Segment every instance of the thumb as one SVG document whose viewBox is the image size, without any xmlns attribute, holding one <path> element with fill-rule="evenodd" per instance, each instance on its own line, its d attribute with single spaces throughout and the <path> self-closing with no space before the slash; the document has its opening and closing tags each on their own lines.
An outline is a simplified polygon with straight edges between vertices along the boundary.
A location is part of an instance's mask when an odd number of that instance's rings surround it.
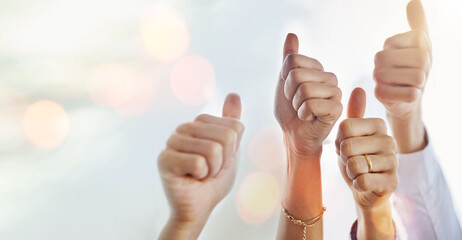
<svg viewBox="0 0 462 240">
<path fill-rule="evenodd" d="M 286 39 L 284 44 L 283 57 L 283 61 L 289 54 L 294 53 L 298 53 L 299 47 L 299 41 L 297 35 L 293 33 L 289 33 L 286 37 Z"/>
<path fill-rule="evenodd" d="M 240 119 L 242 109 L 240 97 L 238 94 L 234 93 L 229 93 L 226 98 L 223 106 L 222 115 L 224 117 L 229 117 L 231 118 Z"/>
<path fill-rule="evenodd" d="M 352 92 L 350 96 L 349 103 L 348 101 L 347 116 L 349 118 L 363 118 L 365 112 L 366 104 L 366 95 L 365 91 L 361 88 L 355 88 Z"/>
<path fill-rule="evenodd" d="M 428 33 L 428 27 L 427 23 L 423 6 L 420 0 L 412 0 L 408 3 L 407 8 L 407 15 L 409 26 L 410 26 L 412 30 L 421 30 L 427 33 Z"/>
</svg>

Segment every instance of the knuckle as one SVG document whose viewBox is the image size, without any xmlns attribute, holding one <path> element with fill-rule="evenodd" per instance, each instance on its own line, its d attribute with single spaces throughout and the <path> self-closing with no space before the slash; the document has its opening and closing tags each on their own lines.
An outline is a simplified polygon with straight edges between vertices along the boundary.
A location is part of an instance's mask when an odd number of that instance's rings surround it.
<svg viewBox="0 0 462 240">
<path fill-rule="evenodd" d="M 418 86 L 422 86 L 425 82 L 426 78 L 426 74 L 424 70 L 418 70 L 416 71 L 415 72 L 415 76 L 414 76 L 416 83 Z"/>
<path fill-rule="evenodd" d="M 195 119 L 195 121 L 203 122 L 207 120 L 210 116 L 211 115 L 205 114 L 202 114 L 198 115 Z"/>
<path fill-rule="evenodd" d="M 290 67 L 297 67 L 298 65 L 298 54 L 296 53 L 291 53 L 286 56 L 286 62 L 289 66 Z"/>
<path fill-rule="evenodd" d="M 366 178 L 365 175 L 359 175 L 355 180 L 354 182 L 355 186 L 358 191 L 363 192 L 367 191 L 368 187 L 368 183 Z"/>
<path fill-rule="evenodd" d="M 301 78 L 300 77 L 300 72 L 298 68 L 290 70 L 287 76 L 287 79 L 295 83 L 296 84 L 298 84 Z"/>
<path fill-rule="evenodd" d="M 224 145 L 230 145 L 234 143 L 236 141 L 237 137 L 237 133 L 233 130 L 229 129 L 225 129 L 223 133 L 224 139 Z"/>
<path fill-rule="evenodd" d="M 310 105 L 310 100 L 304 102 L 303 103 L 297 112 L 297 114 L 300 120 L 309 120 L 307 119 L 311 118 L 312 112 Z"/>
<path fill-rule="evenodd" d="M 411 88 L 406 95 L 405 100 L 405 101 L 409 103 L 413 102 L 417 100 L 419 96 L 419 93 L 417 89 L 415 88 Z"/>
<path fill-rule="evenodd" d="M 308 109 L 311 113 L 313 110 L 314 108 L 315 110 L 318 104 L 316 100 L 315 102 L 316 99 L 310 99 L 306 101 L 305 100 L 306 105 L 306 109 Z"/>
<path fill-rule="evenodd" d="M 237 132 L 238 135 L 242 135 L 243 131 L 245 130 L 245 126 L 239 121 L 238 120 L 234 120 L 230 125 L 230 126 L 233 130 Z"/>
<path fill-rule="evenodd" d="M 337 152 L 337 155 L 339 153 L 341 144 L 341 140 L 338 138 L 335 139 L 335 144 Z"/>
<path fill-rule="evenodd" d="M 340 145 L 341 152 L 346 156 L 350 156 L 352 152 L 353 146 L 352 140 L 350 139 L 346 139 L 342 141 Z"/>
<path fill-rule="evenodd" d="M 175 133 L 171 135 L 167 141 L 166 145 L 168 146 L 166 147 L 170 147 L 174 145 L 175 145 L 175 144 L 179 139 L 179 135 Z"/>
<path fill-rule="evenodd" d="M 316 85 L 315 85 L 311 83 L 305 83 L 300 86 L 301 87 L 302 95 L 304 99 L 310 98 L 312 97 L 314 92 L 316 92 Z"/>
<path fill-rule="evenodd" d="M 384 92 L 381 86 L 379 85 L 381 84 L 377 84 L 374 90 L 374 94 L 377 99 L 382 102 L 386 100 L 386 94 L 384 94 Z"/>
<path fill-rule="evenodd" d="M 387 148 L 392 152 L 395 152 L 397 148 L 397 145 L 395 139 L 392 137 L 387 135 L 385 138 Z"/>
<path fill-rule="evenodd" d="M 194 124 L 191 122 L 187 122 L 189 123 L 184 123 L 179 125 L 176 129 L 176 132 L 180 133 L 184 133 L 189 131 L 190 129 L 194 127 Z"/>
<path fill-rule="evenodd" d="M 380 51 L 376 53 L 374 59 L 375 65 L 380 65 L 384 60 L 384 51 Z"/>
<path fill-rule="evenodd" d="M 338 97 L 339 99 L 343 99 L 342 98 L 343 93 L 339 87 L 335 86 L 334 88 L 333 86 L 334 95 Z"/>
<path fill-rule="evenodd" d="M 384 44 L 384 48 L 388 46 L 391 46 L 392 41 L 393 43 L 394 37 L 394 36 L 390 37 L 389 37 L 385 40 Z"/>
<path fill-rule="evenodd" d="M 399 182 L 399 179 L 397 174 L 395 173 L 391 174 L 389 174 L 385 183 L 384 184 L 383 188 L 386 193 L 394 192 L 398 186 Z"/>
<path fill-rule="evenodd" d="M 205 168 L 206 167 L 206 163 L 205 159 L 201 156 L 197 155 L 193 155 L 195 156 L 191 156 L 191 160 L 192 170 L 195 172 L 199 171 Z"/>
<path fill-rule="evenodd" d="M 384 81 L 384 77 L 383 70 L 382 72 L 379 68 L 375 68 L 373 72 L 373 77 L 376 82 L 382 82 Z"/>
<path fill-rule="evenodd" d="M 157 164 L 159 169 L 162 169 L 165 165 L 166 160 L 167 162 L 167 152 L 165 149 L 163 150 L 159 153 Z"/>
<path fill-rule="evenodd" d="M 426 50 L 424 49 L 419 48 L 418 53 L 417 51 L 417 55 L 418 65 L 423 67 L 427 65 L 428 61 L 429 57 L 428 59 L 428 54 Z"/>
<path fill-rule="evenodd" d="M 216 142 L 210 142 L 207 148 L 207 152 L 206 154 L 209 159 L 210 157 L 210 159 L 220 155 L 221 154 L 222 154 L 223 149 L 222 145 Z"/>
<path fill-rule="evenodd" d="M 328 81 L 332 83 L 330 84 L 337 86 L 338 84 L 338 79 L 336 75 L 337 74 L 335 74 L 331 72 L 325 72 L 326 76 L 327 74 L 326 79 Z"/>
<path fill-rule="evenodd" d="M 381 118 L 374 118 L 374 125 L 376 126 L 377 130 L 386 132 L 387 130 L 386 121 Z"/>
<path fill-rule="evenodd" d="M 355 176 L 360 170 L 360 164 L 357 157 L 351 157 L 353 158 L 349 158 L 347 162 L 347 167 L 350 173 L 353 173 Z"/>
<path fill-rule="evenodd" d="M 351 120 L 349 119 L 345 119 L 347 120 L 342 121 L 339 126 L 339 131 L 341 131 L 345 136 L 346 137 L 350 136 L 353 131 L 353 125 Z"/>
<path fill-rule="evenodd" d="M 314 61 L 314 65 L 318 66 L 316 67 L 322 70 L 324 70 L 324 68 L 320 61 L 319 61 L 316 59 L 311 59 Z"/>
<path fill-rule="evenodd" d="M 416 57 L 417 64 L 420 68 L 425 69 L 431 64 L 431 59 L 430 54 L 426 49 L 420 48 L 417 50 Z"/>
<path fill-rule="evenodd" d="M 389 160 L 391 167 L 392 170 L 395 171 L 397 170 L 399 166 L 399 162 L 397 157 L 396 154 L 393 154 L 389 156 Z"/>
<path fill-rule="evenodd" d="M 335 121 L 336 122 L 341 115 L 343 111 L 343 106 L 341 102 L 337 102 L 337 105 L 334 110 L 332 114 Z"/>
</svg>

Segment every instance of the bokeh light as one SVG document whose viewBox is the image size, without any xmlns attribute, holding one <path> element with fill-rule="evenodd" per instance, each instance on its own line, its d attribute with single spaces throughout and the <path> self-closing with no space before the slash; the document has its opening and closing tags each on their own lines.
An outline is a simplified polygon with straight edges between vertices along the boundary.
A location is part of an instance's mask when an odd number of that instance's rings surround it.
<svg viewBox="0 0 462 240">
<path fill-rule="evenodd" d="M 176 97 L 184 103 L 190 105 L 199 105 L 204 103 L 210 99 L 214 95 L 216 88 L 216 82 L 214 69 L 211 63 L 207 60 L 200 56 L 190 55 L 192 56 L 187 56 L 179 60 L 175 65 L 172 70 L 170 78 L 172 90 Z"/>
<path fill-rule="evenodd" d="M 62 106 L 55 102 L 48 100 L 42 100 L 34 103 L 27 108 L 23 118 L 23 128 L 27 138 L 30 142 L 39 147 L 48 149 L 56 147 L 64 141 L 69 131 L 69 119 L 66 111 Z"/>
<path fill-rule="evenodd" d="M 178 58 L 185 54 L 189 46 L 189 32 L 182 16 L 176 11 L 168 5 L 157 3 L 148 8 L 141 17 L 140 26 L 141 37 L 144 45 L 150 54 L 160 61 L 170 61 Z"/>
<path fill-rule="evenodd" d="M 248 224 L 257 225 L 267 221 L 273 214 L 280 200 L 280 195 L 281 193 L 280 186 L 276 178 L 269 173 L 258 171 L 259 172 L 254 172 L 245 177 L 238 188 L 237 197 L 237 207 L 238 213 L 242 220 Z"/>
<path fill-rule="evenodd" d="M 257 167 L 262 170 L 273 170 L 283 166 L 286 160 L 285 151 L 283 141 L 283 135 L 280 128 L 276 126 L 267 126 L 260 129 L 253 137 L 250 142 L 248 146 L 248 151 L 249 157 L 253 164 Z"/>
<path fill-rule="evenodd" d="M 123 116 L 132 117 L 139 116 L 149 111 L 154 103 L 155 92 L 154 83 L 147 78 L 142 72 L 124 65 L 117 63 L 105 63 L 96 67 L 91 73 L 87 83 L 87 89 L 94 102 L 102 106 L 115 108 L 114 109 Z"/>
<path fill-rule="evenodd" d="M 410 30 L 406 20 L 406 1 L 347 1 L 283 0 L 264 5 L 257 1 L 89 1 L 0 1 L 0 25 L 3 33 L 0 39 L 0 85 L 9 89 L 0 91 L 0 239 L 91 239 L 98 235 L 113 240 L 157 238 L 168 219 L 170 211 L 154 161 L 147 161 L 163 150 L 166 141 L 178 124 L 192 120 L 197 114 L 206 113 L 220 116 L 223 100 L 228 92 L 240 93 L 243 103 L 242 122 L 247 126 L 242 141 L 242 160 L 237 173 L 239 181 L 234 191 L 219 203 L 201 234 L 201 239 L 274 239 L 281 201 L 269 203 L 259 198 L 261 190 L 272 196 L 286 178 L 286 170 L 265 160 L 257 164 L 250 155 L 264 126 L 276 124 L 272 112 L 284 38 L 288 31 L 297 33 L 300 40 L 300 53 L 319 60 L 327 71 L 335 73 L 344 94 L 342 103 L 346 104 L 351 89 L 359 85 L 368 91 L 368 117 L 385 117 L 386 111 L 373 95 L 374 82 L 372 76 L 375 52 L 382 50 L 385 38 Z M 424 95 L 423 114 L 430 139 L 438 139 L 433 146 L 452 190 L 453 202 L 461 220 L 462 193 L 460 189 L 462 161 L 454 161 L 459 144 L 455 137 L 462 134 L 462 111 L 442 107 L 454 102 L 462 87 L 462 81 L 458 81 L 458 53 L 462 48 L 462 28 L 453 27 L 462 21 L 462 0 L 422 0 L 427 11 L 434 54 L 434 62 Z M 335 126 L 323 146 L 322 165 L 323 200 L 328 209 L 324 218 L 324 239 L 345 239 L 357 216 L 353 198 L 338 169 L 333 141 L 339 127 Z M 28 141 L 22 123 L 28 106 L 40 99 L 51 99 L 65 107 L 70 120 L 69 132 L 63 143 L 54 150 L 43 150 Z M 173 91 L 170 77 L 174 66 L 186 56 L 196 54 L 212 62 L 217 84 L 210 89 L 210 97 L 198 106 L 190 107 L 191 98 L 196 99 L 195 92 L 189 99 L 180 91 Z M 405 199 L 397 206 L 405 222 L 413 227 L 421 222 L 417 215 L 420 206 Z M 273 180 L 259 180 L 259 185 L 243 178 L 256 171 Z M 99 70 L 103 78 L 94 83 L 89 82 L 90 74 L 95 76 Z M 196 89 L 204 90 L 203 86 L 183 87 L 186 92 Z M 411 239 L 425 238 L 414 233 L 407 227 Z M 136 87 L 137 78 L 149 81 Z M 238 207 L 238 188 L 242 199 Z M 136 120 L 124 117 L 137 115 Z M 274 211 L 267 210 L 275 203 Z"/>
</svg>

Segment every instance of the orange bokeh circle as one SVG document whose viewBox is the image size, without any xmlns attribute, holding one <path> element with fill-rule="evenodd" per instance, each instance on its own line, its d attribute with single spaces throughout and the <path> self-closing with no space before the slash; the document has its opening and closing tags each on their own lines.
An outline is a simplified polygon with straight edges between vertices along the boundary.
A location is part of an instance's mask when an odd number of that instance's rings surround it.
<svg viewBox="0 0 462 240">
<path fill-rule="evenodd" d="M 69 118 L 65 109 L 57 103 L 49 100 L 42 100 L 34 103 L 27 108 L 22 121 L 24 131 L 27 138 L 30 142 L 39 147 L 48 149 L 57 147 L 59 145 L 64 141 L 69 131 Z"/>
</svg>

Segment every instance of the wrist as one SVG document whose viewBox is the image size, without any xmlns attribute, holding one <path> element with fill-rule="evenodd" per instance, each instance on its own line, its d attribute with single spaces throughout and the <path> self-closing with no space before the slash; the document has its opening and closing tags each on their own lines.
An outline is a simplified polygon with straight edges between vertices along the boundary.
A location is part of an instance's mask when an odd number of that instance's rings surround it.
<svg viewBox="0 0 462 240">
<path fill-rule="evenodd" d="M 408 114 L 402 116 L 398 116 L 388 113 L 387 112 L 387 117 L 391 126 L 394 137 L 396 141 L 399 153 L 411 153 L 419 151 L 425 148 L 428 142 L 426 135 L 425 127 L 423 121 L 421 108 L 419 106 L 418 109 Z"/>
<path fill-rule="evenodd" d="M 297 142 L 298 141 L 292 139 L 288 134 L 284 133 L 284 143 L 286 151 L 288 161 L 290 162 L 305 161 L 320 161 L 320 159 L 322 152 L 322 143 L 318 144 L 313 144 L 301 147 L 296 146 L 301 144 Z M 303 148 L 306 150 L 299 150 Z"/>
<path fill-rule="evenodd" d="M 193 221 L 183 221 L 171 216 L 170 217 L 166 225 L 159 236 L 159 240 L 177 240 L 175 239 L 182 240 L 197 239 L 206 223 L 208 218 L 208 214 L 207 216 L 198 218 Z"/>
<path fill-rule="evenodd" d="M 357 237 L 358 240 L 363 239 L 395 239 L 395 230 L 391 212 L 391 205 L 388 201 L 387 203 L 377 206 L 370 208 L 365 208 L 357 207 L 358 218 Z"/>
</svg>

